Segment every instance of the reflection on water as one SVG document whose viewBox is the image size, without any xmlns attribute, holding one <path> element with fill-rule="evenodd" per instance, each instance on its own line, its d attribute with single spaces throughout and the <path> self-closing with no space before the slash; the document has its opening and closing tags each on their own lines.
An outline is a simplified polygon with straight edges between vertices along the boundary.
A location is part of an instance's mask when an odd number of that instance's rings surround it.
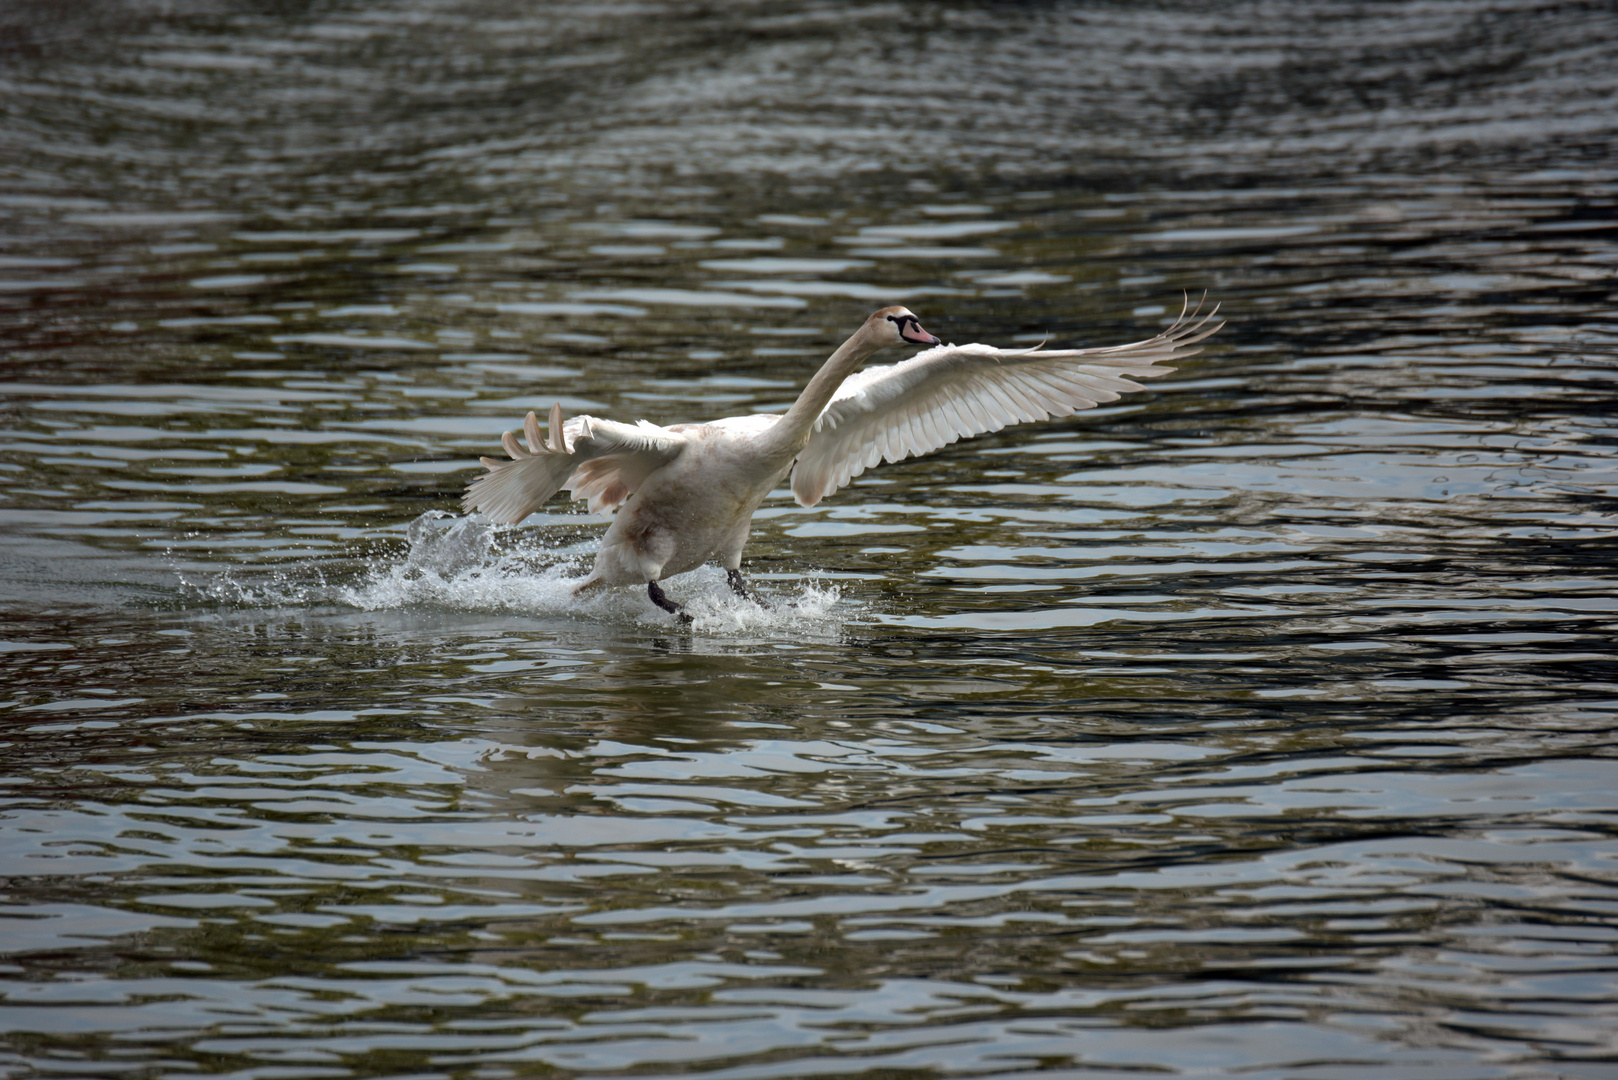
<svg viewBox="0 0 1618 1080">
<path fill-rule="evenodd" d="M 1178 6 L 833 5 L 621 6 L 394 0 L 381 4 L 17 5 L 0 14 L 0 717 L 0 1076 L 323 1076 L 1227 1074 L 1260 1078 L 1615 1076 L 1614 532 L 1615 15 L 1604 5 Z M 781 408 L 870 308 L 904 302 L 946 340 L 1095 345 L 1144 337 L 1206 288 L 1232 320 L 1216 346 L 1146 392 L 1066 421 L 1009 430 L 871 473 L 808 512 L 777 496 L 758 515 L 747 569 L 776 607 L 739 603 L 711 568 L 671 584 L 699 617 L 686 632 L 632 590 L 572 600 L 603 525 L 559 503 L 520 528 L 492 528 L 452 513 L 478 456 L 535 406 L 669 422 Z"/>
</svg>

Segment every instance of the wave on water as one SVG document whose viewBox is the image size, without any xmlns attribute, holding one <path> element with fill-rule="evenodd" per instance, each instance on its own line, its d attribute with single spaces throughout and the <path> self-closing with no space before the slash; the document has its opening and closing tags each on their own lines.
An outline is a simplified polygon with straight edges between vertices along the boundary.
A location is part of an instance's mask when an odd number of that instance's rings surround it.
<svg viewBox="0 0 1618 1080">
<path fill-rule="evenodd" d="M 408 550 L 376 557 L 356 583 L 330 583 L 321 564 L 308 562 L 282 568 L 251 582 L 237 572 L 220 573 L 205 584 L 182 582 L 213 601 L 258 608 L 327 605 L 377 612 L 415 607 L 573 617 L 605 622 L 670 623 L 673 618 L 652 605 L 644 589 L 600 589 L 579 597 L 573 591 L 589 572 L 599 540 L 593 539 L 563 546 L 548 545 L 534 531 L 499 528 L 479 515 L 464 516 L 430 510 L 411 522 L 406 532 Z M 840 593 L 836 586 L 809 579 L 793 582 L 751 582 L 771 604 L 768 609 L 733 594 L 719 568 L 707 567 L 676 577 L 667 589 L 693 616 L 692 630 L 722 633 L 818 624 L 839 618 Z"/>
</svg>

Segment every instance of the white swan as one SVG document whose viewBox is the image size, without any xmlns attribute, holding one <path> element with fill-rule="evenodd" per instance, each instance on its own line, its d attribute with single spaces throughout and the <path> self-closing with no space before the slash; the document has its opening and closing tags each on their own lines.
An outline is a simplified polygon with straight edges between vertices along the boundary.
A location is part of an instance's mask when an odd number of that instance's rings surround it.
<svg viewBox="0 0 1618 1080">
<path fill-rule="evenodd" d="M 1130 378 L 1156 377 L 1174 370 L 1157 364 L 1187 357 L 1224 323 L 1185 308 L 1172 326 L 1154 337 L 1127 345 L 1075 350 L 1004 350 L 981 344 L 941 345 L 906 308 L 892 306 L 875 312 L 820 368 L 785 415 L 759 414 L 661 428 L 642 420 L 633 426 L 581 415 L 563 421 L 559 403 L 550 411 L 548 439 L 542 439 L 535 413 L 525 420 L 526 448 L 508 431 L 501 441 L 511 460 L 481 458 L 489 472 L 470 484 L 461 504 L 498 522 L 517 524 L 564 487 L 594 512 L 615 513 L 590 575 L 575 589 L 645 583 L 654 604 L 689 621 L 684 609 L 665 595 L 658 582 L 714 560 L 725 568 L 731 588 L 761 604 L 738 570 L 754 512 L 789 471 L 796 501 L 807 508 L 881 461 L 896 462 L 971 436 L 1021 422 L 1064 416 L 1143 388 Z M 855 371 L 879 349 L 905 344 L 933 346 L 898 364 Z"/>
</svg>

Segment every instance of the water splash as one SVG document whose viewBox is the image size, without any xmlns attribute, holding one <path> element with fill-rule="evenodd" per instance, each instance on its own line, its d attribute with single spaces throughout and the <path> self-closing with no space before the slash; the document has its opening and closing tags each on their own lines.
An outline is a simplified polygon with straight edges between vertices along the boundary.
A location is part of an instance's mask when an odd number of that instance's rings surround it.
<svg viewBox="0 0 1618 1080">
<path fill-rule="evenodd" d="M 426 512 L 411 522 L 406 531 L 408 547 L 402 558 L 393 554 L 375 559 L 363 581 L 333 589 L 329 600 L 364 610 L 384 610 L 423 605 L 462 610 L 506 611 L 555 614 L 571 608 L 572 590 L 584 576 L 592 542 L 559 547 L 547 545 L 530 530 L 505 532 L 478 515 L 464 517 L 437 510 Z"/>
<path fill-rule="evenodd" d="M 406 529 L 407 550 L 373 556 L 361 580 L 348 584 L 332 584 L 322 563 L 308 562 L 280 568 L 250 582 L 236 572 L 224 572 L 203 583 L 181 582 L 203 598 L 233 606 L 261 608 L 335 605 L 369 612 L 425 607 L 461 611 L 573 617 L 595 621 L 662 625 L 673 620 L 651 604 L 643 589 L 607 589 L 576 597 L 573 591 L 586 576 L 599 543 L 597 539 L 557 545 L 535 530 L 499 527 L 478 515 L 463 516 L 435 510 L 419 515 Z M 689 629 L 721 635 L 784 628 L 825 630 L 827 623 L 841 624 L 850 614 L 836 586 L 809 579 L 788 583 L 764 583 L 762 593 L 771 605 L 768 609 L 733 594 L 719 569 L 707 567 L 678 577 L 669 589 L 694 617 Z"/>
<path fill-rule="evenodd" d="M 412 521 L 407 528 L 407 538 L 410 546 L 404 571 L 419 574 L 432 573 L 440 577 L 451 576 L 480 567 L 487 562 L 494 549 L 494 529 L 490 523 L 478 517 L 459 517 L 444 511 L 428 511 Z"/>
<path fill-rule="evenodd" d="M 480 516 L 463 517 L 431 510 L 413 521 L 406 532 L 410 547 L 404 557 L 376 567 L 363 584 L 335 589 L 334 600 L 370 611 L 424 604 L 460 609 L 572 616 L 605 621 L 668 622 L 669 616 L 653 607 L 641 589 L 608 589 L 577 597 L 573 591 L 587 574 L 599 541 L 592 539 L 560 547 L 550 546 L 532 530 L 502 530 Z M 766 588 L 769 609 L 734 595 L 718 568 L 707 567 L 679 577 L 674 590 L 693 618 L 692 630 L 715 632 L 748 631 L 827 621 L 840 602 L 838 589 L 811 580 L 798 583 L 785 596 Z"/>
<path fill-rule="evenodd" d="M 254 576 L 237 567 L 197 577 L 198 571 L 183 565 L 179 554 L 171 547 L 166 553 L 170 568 L 178 579 L 182 598 L 244 608 L 304 607 L 329 602 L 332 587 L 327 579 L 324 566 L 316 562 L 306 561 L 276 567 Z"/>
</svg>

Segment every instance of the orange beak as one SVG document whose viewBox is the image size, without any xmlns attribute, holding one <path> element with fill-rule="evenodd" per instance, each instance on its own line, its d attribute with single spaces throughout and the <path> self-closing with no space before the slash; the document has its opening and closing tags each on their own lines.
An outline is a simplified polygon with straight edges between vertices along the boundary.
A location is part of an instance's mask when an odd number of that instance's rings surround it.
<svg viewBox="0 0 1618 1080">
<path fill-rule="evenodd" d="M 940 339 L 927 332 L 915 320 L 906 320 L 900 328 L 900 336 L 906 341 L 920 345 L 935 346 L 941 343 Z"/>
</svg>

